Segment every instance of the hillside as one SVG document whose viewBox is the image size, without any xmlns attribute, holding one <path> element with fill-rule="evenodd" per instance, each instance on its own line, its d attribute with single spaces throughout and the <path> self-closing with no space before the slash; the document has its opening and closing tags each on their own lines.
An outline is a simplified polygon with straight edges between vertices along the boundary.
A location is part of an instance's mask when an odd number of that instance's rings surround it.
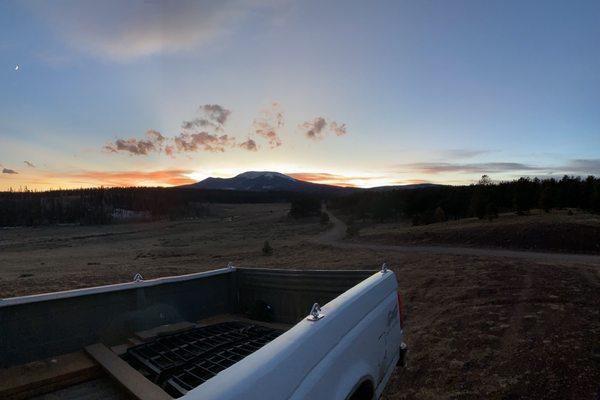
<svg viewBox="0 0 600 400">
<path fill-rule="evenodd" d="M 519 216 L 511 213 L 502 215 L 498 219 L 490 221 L 473 218 L 421 226 L 412 226 L 408 223 L 395 223 L 379 224 L 363 228 L 360 234 L 360 240 L 365 241 L 386 244 L 409 245 L 441 245 L 517 249 L 535 251 L 600 254 L 600 216 L 581 212 L 571 215 L 566 211 L 555 211 L 551 213 L 544 213 L 538 211 L 526 216 Z"/>
</svg>

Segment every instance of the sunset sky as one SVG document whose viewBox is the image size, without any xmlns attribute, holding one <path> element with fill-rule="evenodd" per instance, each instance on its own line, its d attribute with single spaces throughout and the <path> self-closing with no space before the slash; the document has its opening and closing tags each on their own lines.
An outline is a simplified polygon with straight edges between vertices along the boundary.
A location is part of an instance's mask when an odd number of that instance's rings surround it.
<svg viewBox="0 0 600 400">
<path fill-rule="evenodd" d="M 311 1 L 240 0 L 224 1 L 63 1 L 4 1 L 0 5 L 0 189 L 27 187 L 36 189 L 126 185 L 176 185 L 194 182 L 209 176 L 228 177 L 247 170 L 273 170 L 317 182 L 365 187 L 420 182 L 459 184 L 474 182 L 484 173 L 497 180 L 521 176 L 600 175 L 600 1 L 587 1 Z"/>
</svg>

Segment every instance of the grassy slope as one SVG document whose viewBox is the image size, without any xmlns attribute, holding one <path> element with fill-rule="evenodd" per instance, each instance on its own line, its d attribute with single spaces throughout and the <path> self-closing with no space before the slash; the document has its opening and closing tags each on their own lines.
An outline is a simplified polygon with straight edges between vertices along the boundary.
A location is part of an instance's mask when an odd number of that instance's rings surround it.
<svg viewBox="0 0 600 400">
<path fill-rule="evenodd" d="M 500 218 L 490 221 L 486 220 L 470 219 L 413 227 L 406 224 L 377 224 L 363 229 L 359 240 L 389 244 L 440 245 L 448 245 L 482 247 L 493 247 L 541 251 L 600 254 L 600 216 L 583 213 L 569 215 L 565 212 L 555 212 L 548 214 L 537 212 L 527 216 L 519 216 L 512 214 L 501 215 Z"/>
</svg>

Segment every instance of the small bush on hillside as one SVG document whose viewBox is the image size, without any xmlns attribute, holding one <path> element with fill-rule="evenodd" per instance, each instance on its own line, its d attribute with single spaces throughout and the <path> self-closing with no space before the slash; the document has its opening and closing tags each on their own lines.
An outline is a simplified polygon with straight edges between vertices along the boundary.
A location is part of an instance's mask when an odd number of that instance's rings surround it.
<svg viewBox="0 0 600 400">
<path fill-rule="evenodd" d="M 322 212 L 320 218 L 320 224 L 324 226 L 329 224 L 330 220 L 329 214 L 325 212 Z"/>
<path fill-rule="evenodd" d="M 444 211 L 443 208 L 438 206 L 435 210 L 434 213 L 434 217 L 436 222 L 445 222 L 446 220 L 446 216 Z"/>
<path fill-rule="evenodd" d="M 486 216 L 490 221 L 496 218 L 498 218 L 498 211 L 496 205 L 492 202 L 491 202 L 486 205 L 486 213 L 485 211 Z"/>
<path fill-rule="evenodd" d="M 357 223 L 353 221 L 349 221 L 347 225 L 346 233 L 346 237 L 350 238 L 359 236 L 360 227 Z"/>
<path fill-rule="evenodd" d="M 263 247 L 262 246 L 262 251 L 263 255 L 268 256 L 272 255 L 273 253 L 273 249 L 269 243 L 269 241 L 265 241 Z"/>
</svg>

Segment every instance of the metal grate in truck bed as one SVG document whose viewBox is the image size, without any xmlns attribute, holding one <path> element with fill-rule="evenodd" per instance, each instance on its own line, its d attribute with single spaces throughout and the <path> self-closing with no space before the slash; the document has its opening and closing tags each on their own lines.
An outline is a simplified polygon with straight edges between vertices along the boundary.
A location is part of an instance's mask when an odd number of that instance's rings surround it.
<svg viewBox="0 0 600 400">
<path fill-rule="evenodd" d="M 172 396 L 179 397 L 257 350 L 281 334 L 282 330 L 274 329 L 242 322 L 227 322 L 209 326 L 196 328 L 182 332 L 159 337 L 149 342 L 129 348 L 124 356 L 126 361 L 141 372 L 149 379 L 165 389 Z"/>
</svg>

